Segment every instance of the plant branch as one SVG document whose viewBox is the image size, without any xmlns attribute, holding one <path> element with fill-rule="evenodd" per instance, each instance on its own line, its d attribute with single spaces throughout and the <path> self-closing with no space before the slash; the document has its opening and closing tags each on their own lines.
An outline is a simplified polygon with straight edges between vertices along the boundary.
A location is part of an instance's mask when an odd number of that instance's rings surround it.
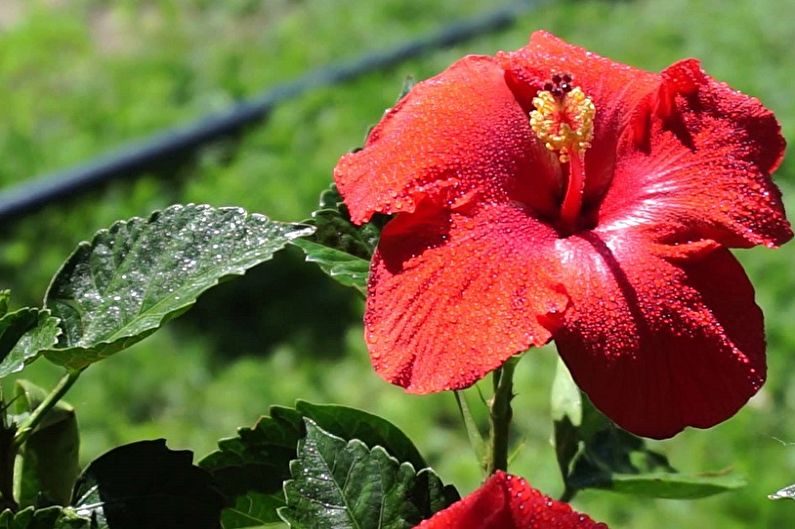
<svg viewBox="0 0 795 529">
<path fill-rule="evenodd" d="M 12 447 L 16 449 L 21 447 L 38 425 L 45 417 L 48 413 L 68 391 L 82 373 L 82 370 L 69 371 L 60 379 L 58 383 L 34 411 L 23 421 L 19 425 L 13 440 Z"/>
<path fill-rule="evenodd" d="M 507 470 L 508 462 L 508 448 L 510 425 L 512 417 L 511 401 L 513 397 L 513 375 L 519 358 L 515 356 L 506 361 L 501 368 L 495 370 L 493 375 L 494 395 L 490 403 L 490 434 L 487 463 L 487 474 L 491 475 L 498 470 Z"/>
</svg>

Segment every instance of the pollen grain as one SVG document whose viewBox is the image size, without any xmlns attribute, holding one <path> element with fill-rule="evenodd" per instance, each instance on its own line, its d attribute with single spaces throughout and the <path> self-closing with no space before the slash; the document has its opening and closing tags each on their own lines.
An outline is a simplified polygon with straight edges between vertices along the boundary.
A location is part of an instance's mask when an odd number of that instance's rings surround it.
<svg viewBox="0 0 795 529">
<path fill-rule="evenodd" d="M 547 149 L 557 153 L 561 162 L 568 162 L 572 153 L 582 154 L 590 147 L 593 134 L 593 124 L 596 111 L 594 103 L 579 87 L 572 87 L 566 82 L 546 84 L 551 89 L 539 91 L 532 102 L 535 108 L 530 114 L 530 124 L 537 137 L 543 142 Z"/>
</svg>

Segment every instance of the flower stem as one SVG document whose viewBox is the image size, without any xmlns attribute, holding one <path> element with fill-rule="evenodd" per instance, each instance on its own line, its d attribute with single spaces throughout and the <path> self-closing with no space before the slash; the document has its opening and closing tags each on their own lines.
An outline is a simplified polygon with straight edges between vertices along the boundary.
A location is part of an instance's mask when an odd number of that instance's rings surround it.
<svg viewBox="0 0 795 529">
<path fill-rule="evenodd" d="M 500 368 L 493 372 L 494 395 L 490 403 L 490 435 L 487 460 L 487 474 L 491 475 L 498 470 L 507 470 L 508 462 L 508 447 L 510 424 L 512 417 L 511 401 L 513 397 L 513 375 L 519 357 L 512 357 Z"/>
<path fill-rule="evenodd" d="M 11 446 L 16 449 L 22 446 L 38 425 L 44 418 L 47 414 L 68 391 L 82 373 L 82 369 L 75 371 L 69 371 L 62 377 L 58 383 L 47 396 L 39 405 L 24 421 L 19 424 Z"/>
</svg>

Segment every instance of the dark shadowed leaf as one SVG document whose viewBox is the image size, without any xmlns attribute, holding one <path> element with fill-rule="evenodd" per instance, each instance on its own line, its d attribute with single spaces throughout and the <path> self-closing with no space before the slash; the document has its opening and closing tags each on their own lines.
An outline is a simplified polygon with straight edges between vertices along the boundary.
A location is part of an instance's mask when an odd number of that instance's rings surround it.
<svg viewBox="0 0 795 529">
<path fill-rule="evenodd" d="M 63 508 L 58 506 L 35 510 L 31 507 L 23 509 L 15 513 L 9 510 L 0 513 L 0 529 L 96 529 L 87 518 L 78 516 L 71 508 Z"/>
<path fill-rule="evenodd" d="M 275 522 L 274 518 L 274 514 L 278 508 L 284 505 L 284 501 L 280 498 L 276 498 L 272 495 L 267 495 L 254 492 L 250 492 L 239 496 L 235 499 L 235 504 L 231 507 L 226 508 L 222 513 L 222 525 L 223 529 L 258 528 Z"/>
<path fill-rule="evenodd" d="M 745 485 L 744 478 L 724 473 L 692 476 L 678 473 L 670 464 L 665 456 L 648 448 L 644 440 L 621 429 L 597 410 L 593 406 L 585 395 L 580 392 L 563 363 L 559 362 L 551 397 L 551 408 L 554 425 L 554 438 L 557 457 L 568 495 L 587 488 L 596 488 L 634 495 L 660 498 L 689 499 L 704 497 L 736 489 Z"/>
<path fill-rule="evenodd" d="M 293 243 L 305 252 L 307 261 L 316 263 L 327 274 L 345 286 L 353 287 L 365 294 L 370 259 L 378 242 L 381 230 L 388 217 L 378 215 L 362 227 L 352 224 L 347 210 L 334 184 L 322 193 L 319 201 L 320 209 L 312 213 L 312 218 L 304 222 L 316 227 L 316 231 L 309 237 L 294 240 Z"/>
<path fill-rule="evenodd" d="M 313 404 L 298 400 L 295 409 L 276 406 L 269 408 L 270 416 L 261 418 L 253 428 L 240 428 L 236 438 L 225 439 L 219 442 L 219 450 L 209 455 L 198 463 L 213 475 L 224 493 L 235 502 L 235 511 L 254 511 L 258 513 L 254 519 L 224 510 L 224 529 L 256 526 L 255 521 L 267 523 L 279 521 L 275 507 L 284 505 L 283 482 L 290 478 L 289 461 L 296 458 L 297 442 L 305 436 L 303 418 L 310 418 L 325 430 L 346 440 L 359 439 L 369 446 L 383 446 L 390 455 L 401 461 L 408 461 L 416 468 L 423 468 L 427 466 L 424 460 L 410 440 L 395 426 L 381 418 L 360 410 L 342 406 Z M 226 519 L 234 520 L 235 525 L 227 526 Z M 246 522 L 253 525 L 239 525 Z"/>
<path fill-rule="evenodd" d="M 79 515 L 97 520 L 97 529 L 172 529 L 177 528 L 206 529 L 218 529 L 224 501 L 221 493 L 215 488 L 212 478 L 207 472 L 192 464 L 192 453 L 188 451 L 172 451 L 167 448 L 164 440 L 156 440 L 133 443 L 113 449 L 92 462 L 85 470 L 76 484 L 72 501 L 73 510 Z"/>
<path fill-rule="evenodd" d="M 82 242 L 57 273 L 46 294 L 45 304 L 60 320 L 64 332 L 57 348 L 46 353 L 50 360 L 73 369 L 79 369 L 132 345 L 158 329 L 163 323 L 187 310 L 201 294 L 227 276 L 243 274 L 248 269 L 269 259 L 292 239 L 312 233 L 312 227 L 271 221 L 262 215 L 250 214 L 239 208 L 215 208 L 204 205 L 176 205 L 152 214 L 148 219 L 138 218 L 117 222 L 108 229 L 99 231 L 90 243 Z"/>
<path fill-rule="evenodd" d="M 324 431 L 309 419 L 305 419 L 307 432 L 306 437 L 298 443 L 297 459 L 290 464 L 292 479 L 284 484 L 287 506 L 279 509 L 279 515 L 294 529 L 410 529 L 448 503 L 441 481 L 430 469 L 424 469 L 418 474 L 410 463 L 400 462 L 378 446 L 371 448 L 358 439 L 348 441 Z"/>
<path fill-rule="evenodd" d="M 255 504 L 244 508 L 249 511 L 255 510 L 259 513 L 256 520 L 249 521 L 250 525 L 240 525 L 247 520 L 239 516 L 234 516 L 235 525 L 230 527 L 254 527 L 256 521 L 277 522 L 276 508 L 284 504 L 282 485 L 289 476 L 289 461 L 294 458 L 298 440 L 304 436 L 301 414 L 293 409 L 276 406 L 269 409 L 270 416 L 261 418 L 252 428 L 239 428 L 237 437 L 218 441 L 219 449 L 198 462 L 200 466 L 212 474 L 221 490 L 234 505 L 233 509 L 237 510 L 239 498 L 245 497 Z M 224 520 L 228 514 L 225 509 Z M 258 495 L 251 496 L 252 491 Z"/>
<path fill-rule="evenodd" d="M 80 472 L 79 459 L 79 447 L 80 443 L 77 418 L 73 407 L 62 399 L 50 410 L 28 438 L 19 455 L 16 470 L 19 481 L 18 503 L 23 506 L 65 505 L 69 503 L 73 486 Z M 16 385 L 16 398 L 14 403 L 19 420 L 39 406 L 46 396 L 46 391 L 25 380 L 17 380 Z"/>
<path fill-rule="evenodd" d="M 0 319 L 0 378 L 21 371 L 25 365 L 35 360 L 43 350 L 50 348 L 56 344 L 60 331 L 57 318 L 52 317 L 49 311 L 30 308 L 24 308 L 11 313 L 5 313 Z M 0 310 L 4 308 L 0 301 Z"/>
</svg>

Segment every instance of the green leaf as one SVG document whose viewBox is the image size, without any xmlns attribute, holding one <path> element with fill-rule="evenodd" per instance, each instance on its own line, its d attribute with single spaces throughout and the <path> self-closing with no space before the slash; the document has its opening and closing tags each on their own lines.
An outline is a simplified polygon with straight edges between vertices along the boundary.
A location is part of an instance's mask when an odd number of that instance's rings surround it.
<svg viewBox="0 0 795 529">
<path fill-rule="evenodd" d="M 745 485 L 745 481 L 740 477 L 723 473 L 696 476 L 680 474 L 672 467 L 665 456 L 648 448 L 644 440 L 619 428 L 596 409 L 584 394 L 580 392 L 564 364 L 560 360 L 551 396 L 551 408 L 554 425 L 554 442 L 558 461 L 566 488 L 565 495 L 570 497 L 579 490 L 590 488 L 599 488 L 621 493 L 658 498 L 691 499 L 704 497 L 739 488 Z"/>
<path fill-rule="evenodd" d="M 28 364 L 38 358 L 42 351 L 55 345 L 61 332 L 58 326 L 58 319 L 50 316 L 50 311 L 31 308 L 24 308 L 14 312 L 4 314 L 0 320 L 0 378 L 19 372 Z"/>
<path fill-rule="evenodd" d="M 0 290 L 0 318 L 6 315 L 8 311 L 8 307 L 10 300 L 10 290 L 6 289 L 2 289 L 4 290 Z"/>
<path fill-rule="evenodd" d="M 69 508 L 55 506 L 36 510 L 31 507 L 23 509 L 17 512 L 6 510 L 0 513 L 0 529 L 95 529 L 90 520 L 76 514 Z"/>
<path fill-rule="evenodd" d="M 307 262 L 315 263 L 328 275 L 343 285 L 357 289 L 361 294 L 366 295 L 366 287 L 369 270 L 369 261 L 342 251 L 319 244 L 306 239 L 297 239 L 291 242 L 305 252 Z"/>
<path fill-rule="evenodd" d="M 180 527 L 195 529 L 218 529 L 224 498 L 215 488 L 211 476 L 205 471 L 192 464 L 192 453 L 188 451 L 172 451 L 167 448 L 163 439 L 133 443 L 113 449 L 89 464 L 75 486 L 72 502 L 73 509 L 78 515 L 96 520 L 96 529 L 172 529 Z"/>
<path fill-rule="evenodd" d="M 202 293 L 227 276 L 243 274 L 248 269 L 269 259 L 292 239 L 312 233 L 313 227 L 275 222 L 261 215 L 247 213 L 239 208 L 214 208 L 204 205 L 176 205 L 152 214 L 148 219 L 135 218 L 116 223 L 106 230 L 99 231 L 90 243 L 82 242 L 57 273 L 46 294 L 45 303 L 60 320 L 64 332 L 58 347 L 47 352 L 47 358 L 70 369 L 80 369 L 130 346 L 155 331 L 166 321 L 186 311 Z"/>
<path fill-rule="evenodd" d="M 416 447 L 402 431 L 390 422 L 380 417 L 358 409 L 338 405 L 316 404 L 298 400 L 296 404 L 296 409 L 302 416 L 310 419 L 328 432 L 347 440 L 358 439 L 370 446 L 380 446 L 386 449 L 391 455 L 399 460 L 408 462 L 418 469 L 424 468 L 428 466 Z"/>
<path fill-rule="evenodd" d="M 305 419 L 307 435 L 298 445 L 298 459 L 290 463 L 292 479 L 283 484 L 288 505 L 279 509 L 279 514 L 293 529 L 411 529 L 447 503 L 440 480 L 429 468 L 417 473 L 410 463 L 400 462 L 379 446 L 371 448 L 358 439 L 346 441 L 323 430 L 309 419 Z"/>
<path fill-rule="evenodd" d="M 280 507 L 284 505 L 284 501 L 280 498 L 275 498 L 271 495 L 267 495 L 254 492 L 250 492 L 236 497 L 234 506 L 226 508 L 222 513 L 222 525 L 223 529 L 258 528 L 274 523 L 273 513 Z"/>
<path fill-rule="evenodd" d="M 316 227 L 316 231 L 308 237 L 291 241 L 305 252 L 307 262 L 315 262 L 325 273 L 345 286 L 353 287 L 365 294 L 370 259 L 379 240 L 381 231 L 388 218 L 382 215 L 377 215 L 368 223 L 360 227 L 353 224 L 336 186 L 332 184 L 330 188 L 322 193 L 319 202 L 321 208 L 312 213 L 312 218 L 304 222 Z"/>
<path fill-rule="evenodd" d="M 72 489 L 80 472 L 79 459 L 79 433 L 76 415 L 73 407 L 65 401 L 59 401 L 46 415 L 26 441 L 19 455 L 15 476 L 16 482 L 16 496 L 21 506 L 64 505 L 69 503 Z M 18 414 L 30 413 L 38 407 L 46 396 L 46 391 L 25 380 L 17 380 L 16 385 L 16 397 L 15 404 Z"/>
<path fill-rule="evenodd" d="M 734 475 L 724 475 L 690 476 L 673 473 L 657 472 L 659 473 L 629 474 L 613 474 L 611 490 L 618 492 L 657 498 L 684 499 L 694 499 L 706 497 L 723 492 L 739 489 L 746 485 L 746 481 L 741 477 Z"/>
<path fill-rule="evenodd" d="M 788 486 L 783 488 L 768 496 L 768 498 L 773 500 L 786 499 L 795 500 L 795 484 Z"/>
<path fill-rule="evenodd" d="M 219 450 L 210 454 L 198 464 L 209 471 L 219 484 L 222 491 L 237 504 L 244 498 L 252 504 L 243 504 L 248 511 L 255 510 L 259 514 L 249 523 L 271 523 L 279 521 L 275 507 L 284 505 L 283 482 L 290 478 L 289 461 L 295 459 L 297 442 L 305 436 L 304 418 L 309 418 L 326 430 L 346 440 L 358 438 L 370 446 L 382 446 L 393 456 L 402 461 L 408 461 L 416 468 L 423 468 L 427 465 L 415 446 L 398 428 L 382 418 L 357 409 L 334 405 L 318 405 L 298 400 L 295 409 L 276 406 L 270 408 L 268 417 L 262 417 L 253 428 L 240 428 L 237 437 L 219 441 Z M 224 520 L 232 516 L 237 525 L 228 526 L 224 523 L 224 529 L 250 526 L 238 524 L 245 522 L 245 516 L 235 516 L 227 509 L 224 514 Z"/>
<path fill-rule="evenodd" d="M 559 421 L 567 417 L 574 426 L 580 426 L 582 422 L 582 399 L 580 390 L 570 375 L 564 363 L 559 360 L 557 366 L 556 375 L 553 381 L 550 403 L 551 409 L 551 414 L 554 421 Z"/>
<path fill-rule="evenodd" d="M 219 441 L 219 450 L 210 454 L 199 462 L 199 466 L 208 471 L 213 476 L 222 492 L 238 506 L 238 498 L 247 497 L 255 504 L 246 509 L 258 511 L 257 519 L 251 522 L 252 525 L 239 525 L 245 520 L 238 516 L 234 517 L 236 523 L 232 527 L 246 527 L 255 526 L 258 521 L 268 523 L 280 521 L 275 509 L 284 504 L 282 485 L 285 480 L 289 478 L 289 461 L 295 458 L 295 452 L 298 440 L 304 435 L 301 415 L 293 409 L 275 406 L 269 409 L 270 416 L 261 418 L 253 428 L 239 428 L 237 437 Z M 259 496 L 249 496 L 253 491 Z M 224 519 L 229 514 L 225 510 Z M 225 525 L 224 529 L 231 529 Z"/>
<path fill-rule="evenodd" d="M 405 97 L 413 88 L 417 83 L 416 79 L 413 76 L 409 75 L 404 78 L 404 82 L 400 93 L 396 101 L 396 103 Z"/>
<path fill-rule="evenodd" d="M 371 221 L 361 226 L 356 226 L 351 222 L 349 212 L 335 184 L 331 184 L 329 188 L 322 192 L 319 201 L 320 208 L 312 213 L 312 218 L 306 222 L 316 227 L 316 231 L 311 235 L 310 239 L 322 245 L 337 249 L 354 256 L 369 260 L 377 245 L 381 230 L 389 218 L 383 215 L 375 215 Z"/>
</svg>

